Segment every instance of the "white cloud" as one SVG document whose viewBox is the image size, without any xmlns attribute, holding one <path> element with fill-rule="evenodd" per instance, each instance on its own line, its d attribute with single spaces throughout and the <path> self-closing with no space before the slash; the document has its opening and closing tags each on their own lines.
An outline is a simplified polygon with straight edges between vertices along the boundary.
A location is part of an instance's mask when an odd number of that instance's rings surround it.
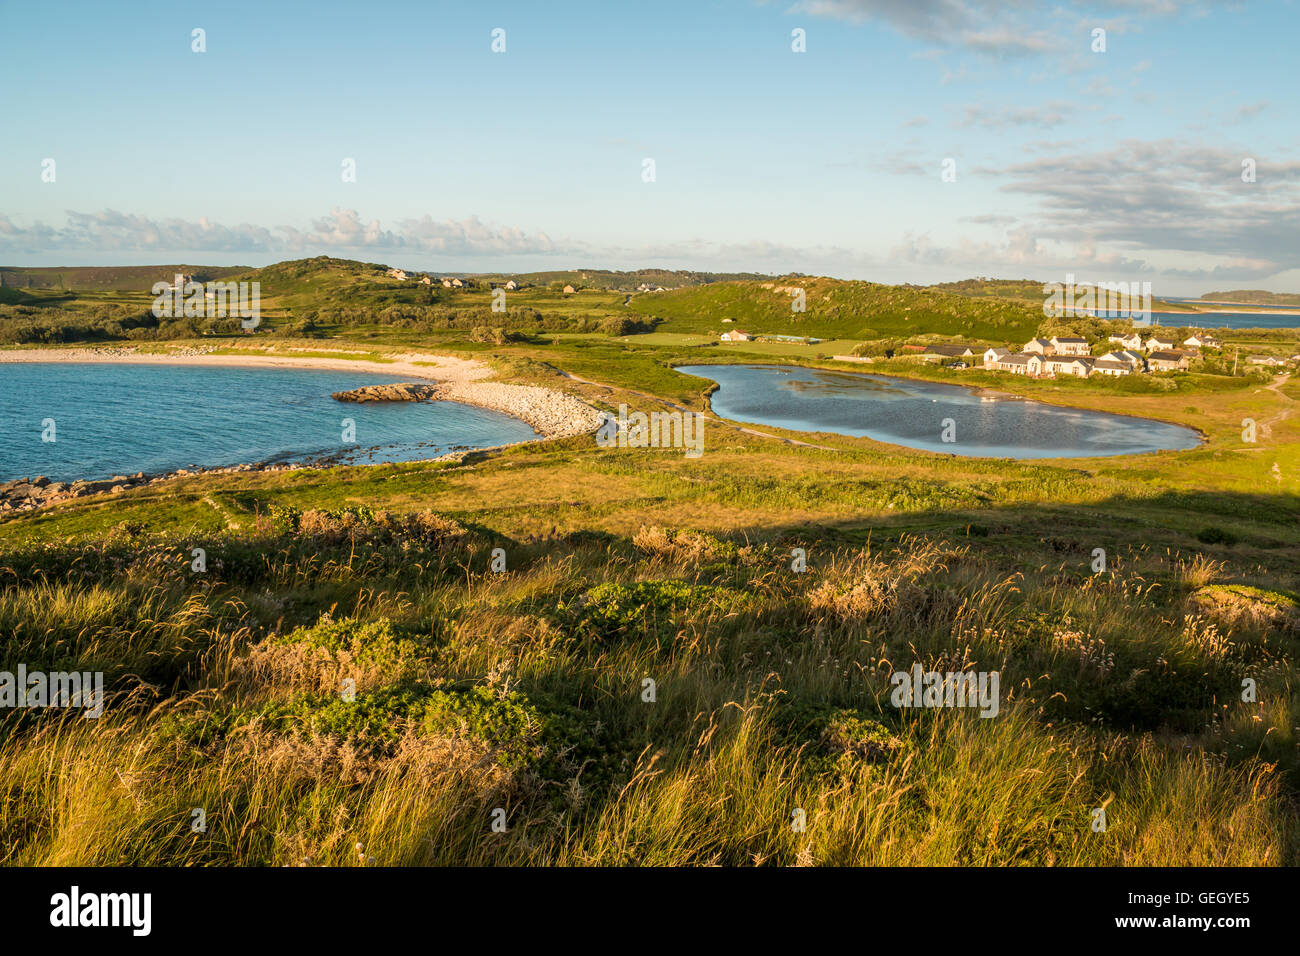
<svg viewBox="0 0 1300 956">
<path fill-rule="evenodd" d="M 335 208 L 328 215 L 313 220 L 307 228 L 285 225 L 268 227 L 246 224 L 227 226 L 207 220 L 155 219 L 108 209 L 92 213 L 67 211 L 65 224 L 56 227 L 39 221 L 23 227 L 0 213 L 0 250 L 28 254 L 62 251 L 189 253 L 242 253 L 297 254 L 318 250 L 340 251 L 401 250 L 453 256 L 544 255 L 579 252 L 584 248 L 575 242 L 556 242 L 544 233 L 529 234 L 518 228 L 490 225 L 477 218 L 435 221 L 430 215 L 400 221 L 392 228 L 386 228 L 376 219 L 364 222 L 356 210 Z"/>
</svg>

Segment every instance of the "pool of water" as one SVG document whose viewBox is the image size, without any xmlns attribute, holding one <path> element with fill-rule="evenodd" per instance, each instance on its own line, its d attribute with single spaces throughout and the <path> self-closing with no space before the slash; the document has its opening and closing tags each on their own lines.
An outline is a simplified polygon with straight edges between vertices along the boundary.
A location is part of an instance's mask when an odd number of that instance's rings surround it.
<svg viewBox="0 0 1300 956">
<path fill-rule="evenodd" d="M 1061 407 L 1032 401 L 983 394 L 977 389 L 882 376 L 773 365 L 678 365 L 677 371 L 718 382 L 719 387 L 710 397 L 714 413 L 736 421 L 803 431 L 820 431 L 862 437 L 918 449 L 971 457 L 1045 458 L 1106 456 L 1196 448 L 1201 438 L 1190 428 L 1141 418 Z"/>
</svg>

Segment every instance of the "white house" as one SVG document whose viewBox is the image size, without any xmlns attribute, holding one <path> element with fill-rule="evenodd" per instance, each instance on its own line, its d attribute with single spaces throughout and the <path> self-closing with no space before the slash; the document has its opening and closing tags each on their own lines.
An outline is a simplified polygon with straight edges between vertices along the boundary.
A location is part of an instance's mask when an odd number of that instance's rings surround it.
<svg viewBox="0 0 1300 956">
<path fill-rule="evenodd" d="M 1009 349 L 997 347 L 990 347 L 983 353 L 983 364 L 986 369 L 991 369 L 996 368 L 999 362 L 1012 354 Z"/>
<path fill-rule="evenodd" d="M 1024 352 L 1042 355 L 1052 354 L 1054 347 L 1050 339 L 1033 338 L 1024 346 Z"/>
<path fill-rule="evenodd" d="M 1217 348 L 1221 347 L 1221 342 L 1212 336 L 1201 334 L 1194 334 L 1184 341 L 1183 345 L 1187 347 L 1198 349 L 1203 348 Z"/>
<path fill-rule="evenodd" d="M 1108 341 L 1119 345 L 1127 349 L 1141 349 L 1143 344 L 1142 336 L 1136 332 L 1125 334 L 1113 334 L 1108 337 Z"/>
<path fill-rule="evenodd" d="M 735 329 L 723 333 L 720 337 L 722 341 L 727 342 L 750 341 L 752 338 L 749 333 L 739 329 Z"/>
<path fill-rule="evenodd" d="M 1090 356 L 1090 348 L 1086 339 L 1078 337 L 1066 336 L 1053 336 L 1049 342 L 1057 355 Z"/>
<path fill-rule="evenodd" d="M 1128 350 L 1114 350 L 1097 358 L 1096 363 L 1106 362 L 1122 364 L 1131 371 L 1143 371 L 1145 367 L 1145 359 L 1141 354 Z"/>
<path fill-rule="evenodd" d="M 1114 376 L 1121 376 L 1133 374 L 1134 369 L 1128 362 L 1102 357 L 1093 361 L 1093 371 L 1098 374 Z"/>
<path fill-rule="evenodd" d="M 1074 355 L 1054 355 L 1043 358 L 1042 362 L 1044 372 L 1053 375 L 1073 375 L 1079 377 L 1087 377 L 1092 370 L 1092 359 Z"/>
<path fill-rule="evenodd" d="M 1146 340 L 1146 348 L 1148 352 L 1159 351 L 1168 351 L 1174 349 L 1177 343 L 1172 338 L 1153 335 Z"/>
<path fill-rule="evenodd" d="M 452 288 L 452 283 L 450 279 L 444 278 L 441 283 L 443 287 L 448 288 Z"/>
<path fill-rule="evenodd" d="M 1146 359 L 1141 353 L 1130 349 L 1126 349 L 1117 353 L 1121 360 L 1127 361 L 1133 366 L 1135 370 L 1144 370 L 1146 366 Z"/>
<path fill-rule="evenodd" d="M 515 280 L 511 279 L 506 282 L 504 286 L 505 290 L 516 290 L 518 286 Z"/>
<path fill-rule="evenodd" d="M 1040 353 L 1024 352 L 1005 356 L 1000 360 L 997 366 L 998 370 L 1005 371 L 1015 374 L 1022 374 L 1037 377 L 1043 374 L 1043 357 Z"/>
<path fill-rule="evenodd" d="M 575 288 L 571 285 L 566 285 L 563 289 L 563 294 L 573 294 L 576 292 Z"/>
</svg>

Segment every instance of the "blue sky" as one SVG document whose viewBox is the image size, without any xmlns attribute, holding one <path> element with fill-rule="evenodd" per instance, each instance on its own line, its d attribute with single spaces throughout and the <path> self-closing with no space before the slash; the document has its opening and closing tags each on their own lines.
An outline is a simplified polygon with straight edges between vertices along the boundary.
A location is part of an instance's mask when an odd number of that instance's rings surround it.
<svg viewBox="0 0 1300 956">
<path fill-rule="evenodd" d="M 257 264 L 321 252 L 440 272 L 637 266 L 825 274 L 898 283 L 985 276 L 1150 281 L 1166 295 L 1245 287 L 1300 291 L 1300 69 L 1294 60 L 1300 5 L 1286 0 L 1244 4 L 1148 0 L 1076 5 L 983 0 L 727 0 L 643 3 L 219 2 L 28 3 L 0 1 L 0 108 L 7 120 L 0 144 L 0 263 L 18 265 L 190 262 Z M 506 52 L 492 53 L 492 29 L 505 29 Z M 1094 28 L 1106 29 L 1106 52 L 1092 52 Z M 342 182 L 342 161 L 356 160 L 356 182 Z M 791 51 L 794 29 L 806 31 L 806 53 Z M 1244 158 L 1255 160 L 1256 182 L 1241 182 Z M 192 52 L 193 29 L 205 30 L 206 53 Z M 956 181 L 940 177 L 946 158 L 955 160 Z M 655 182 L 643 182 L 644 159 L 655 161 Z M 44 160 L 54 159 L 54 182 L 42 181 Z"/>
</svg>

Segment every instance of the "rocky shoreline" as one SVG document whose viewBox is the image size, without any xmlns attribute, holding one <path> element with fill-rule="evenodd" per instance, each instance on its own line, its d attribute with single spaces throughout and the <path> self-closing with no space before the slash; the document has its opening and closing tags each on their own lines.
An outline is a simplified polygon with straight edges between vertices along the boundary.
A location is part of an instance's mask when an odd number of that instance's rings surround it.
<svg viewBox="0 0 1300 956">
<path fill-rule="evenodd" d="M 224 474 L 254 471 L 285 470 L 296 466 L 267 464 L 242 464 L 237 466 L 177 470 L 169 473 L 154 475 L 139 472 L 134 475 L 116 475 L 109 479 L 66 482 L 53 481 L 44 476 L 20 479 L 0 484 L 0 513 L 28 511 L 78 498 L 107 492 L 116 494 L 129 489 L 150 485 L 177 477 L 189 477 L 206 474 Z"/>
<path fill-rule="evenodd" d="M 332 395 L 336 400 L 359 402 L 386 401 L 453 401 L 499 411 L 525 421 L 546 440 L 592 433 L 601 425 L 601 413 L 578 398 L 543 387 L 466 381 L 442 384 L 402 383 L 371 386 Z M 0 483 L 0 514 L 30 511 L 78 498 L 104 493 L 115 494 L 181 477 L 290 470 L 331 466 L 336 462 L 328 460 L 286 463 L 264 462 L 221 467 L 180 469 L 170 473 L 122 475 L 100 480 L 55 481 L 43 476 Z M 425 460 L 461 462 L 479 449 L 457 450 Z"/>
</svg>

